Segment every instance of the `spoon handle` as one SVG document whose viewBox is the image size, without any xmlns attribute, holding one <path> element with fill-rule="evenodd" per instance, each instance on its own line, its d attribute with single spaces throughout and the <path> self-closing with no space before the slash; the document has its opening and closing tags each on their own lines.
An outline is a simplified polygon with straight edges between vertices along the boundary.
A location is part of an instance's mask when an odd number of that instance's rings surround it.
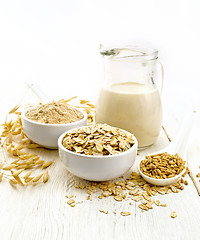
<svg viewBox="0 0 200 240">
<path fill-rule="evenodd" d="M 45 91 L 42 91 L 40 87 L 35 83 L 31 82 L 26 82 L 27 86 L 35 93 L 42 102 L 42 103 L 46 103 L 52 100 L 52 99 L 49 98 L 44 92 Z"/>
<path fill-rule="evenodd" d="M 189 137 L 193 126 L 196 113 L 196 111 L 192 111 L 194 112 L 189 113 L 185 119 L 184 120 L 177 134 L 172 141 L 170 145 L 171 145 L 170 148 L 171 152 L 178 153 L 182 156 L 183 156 L 186 154 L 188 142 L 189 142 Z"/>
</svg>

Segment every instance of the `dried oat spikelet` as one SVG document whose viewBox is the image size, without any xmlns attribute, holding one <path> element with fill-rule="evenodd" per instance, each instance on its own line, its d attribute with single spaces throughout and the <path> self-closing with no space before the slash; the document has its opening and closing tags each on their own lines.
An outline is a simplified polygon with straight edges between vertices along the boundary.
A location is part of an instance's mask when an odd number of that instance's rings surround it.
<svg viewBox="0 0 200 240">
<path fill-rule="evenodd" d="M 27 172 L 24 176 L 24 180 L 25 179 L 29 178 L 33 171 L 31 171 Z"/>
<path fill-rule="evenodd" d="M 15 164 L 8 164 L 4 166 L 3 169 L 3 170 L 7 170 L 5 171 L 10 170 L 16 166 Z"/>
<path fill-rule="evenodd" d="M 11 114 L 15 112 L 19 109 L 20 105 L 16 105 L 13 109 L 9 111 L 9 114 Z"/>
<path fill-rule="evenodd" d="M 33 180 L 34 177 L 28 177 L 27 178 L 26 177 L 24 181 L 26 182 L 24 183 L 28 183 Z"/>
<path fill-rule="evenodd" d="M 46 162 L 41 166 L 44 168 L 46 168 L 50 166 L 53 162 L 52 161 L 48 161 Z"/>
<path fill-rule="evenodd" d="M 1 182 L 3 177 L 3 173 L 0 173 L 0 182 Z"/>
<path fill-rule="evenodd" d="M 11 164 L 17 164 L 20 160 L 21 159 L 17 159 L 13 161 L 12 160 Z"/>
<path fill-rule="evenodd" d="M 43 175 L 43 173 L 42 173 L 37 176 L 33 178 L 32 182 L 35 183 L 39 181 Z"/>
<path fill-rule="evenodd" d="M 34 143 L 30 144 L 27 144 L 22 147 L 24 148 L 33 149 L 42 147 L 38 144 L 32 144 Z"/>
<path fill-rule="evenodd" d="M 38 165 L 40 165 L 44 163 L 44 160 L 37 160 L 35 163 Z"/>
<path fill-rule="evenodd" d="M 13 177 L 19 184 L 24 185 L 20 178 L 17 174 L 14 174 L 14 171 L 10 170 L 11 173 Z"/>
<path fill-rule="evenodd" d="M 25 169 L 22 169 L 18 170 L 12 173 L 13 176 L 17 176 L 23 172 L 24 170 Z"/>
<path fill-rule="evenodd" d="M 46 171 L 43 176 L 43 181 L 45 184 L 48 180 L 48 171 Z"/>
<path fill-rule="evenodd" d="M 15 179 L 11 179 L 8 181 L 12 184 L 17 184 L 19 182 Z"/>
<path fill-rule="evenodd" d="M 77 98 L 77 96 L 73 96 L 75 97 L 72 97 L 68 99 L 65 100 L 63 99 L 59 101 L 63 102 L 67 103 L 76 98 Z"/>
<path fill-rule="evenodd" d="M 19 176 L 14 176 L 13 174 L 13 176 L 19 184 L 24 185 Z"/>
</svg>

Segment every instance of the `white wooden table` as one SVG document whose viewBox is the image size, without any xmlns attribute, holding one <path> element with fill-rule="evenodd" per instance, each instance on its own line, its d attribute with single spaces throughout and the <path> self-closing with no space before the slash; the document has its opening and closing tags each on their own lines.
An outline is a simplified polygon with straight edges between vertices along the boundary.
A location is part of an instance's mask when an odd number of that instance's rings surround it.
<svg viewBox="0 0 200 240">
<path fill-rule="evenodd" d="M 161 201 L 167 203 L 167 207 L 156 207 L 152 210 L 147 212 L 143 212 L 137 207 L 138 203 L 129 206 L 128 201 L 117 202 L 111 197 L 101 200 L 94 196 L 90 200 L 86 200 L 87 192 L 74 188 L 74 185 L 87 182 L 74 176 L 66 170 L 59 159 L 57 151 L 40 149 L 36 151 L 41 158 L 51 160 L 55 163 L 49 168 L 50 180 L 45 184 L 25 187 L 19 186 L 13 187 L 6 181 L 0 182 L 0 239 L 3 240 L 56 240 L 65 239 L 69 240 L 84 239 L 106 240 L 117 239 L 136 239 L 140 240 L 151 239 L 192 239 L 190 240 L 200 239 L 200 184 L 195 175 L 200 171 L 199 167 L 200 163 L 200 143 L 199 139 L 200 131 L 200 117 L 197 112 L 197 119 L 192 132 L 189 144 L 188 157 L 188 162 L 191 172 L 186 178 L 189 184 L 179 193 L 174 193 L 157 196 Z M 173 139 L 181 121 L 178 115 L 172 114 L 164 107 L 165 111 L 163 124 L 168 136 L 162 129 L 159 139 L 155 145 L 143 151 L 140 151 L 137 161 L 145 155 L 161 149 L 169 144 L 169 137 Z M 76 201 L 83 201 L 72 208 L 68 205 L 65 195 L 73 193 Z M 130 216 L 124 217 L 120 215 L 120 211 L 127 211 L 132 212 Z M 178 215 L 174 220 L 170 216 L 172 211 L 176 211 Z M 99 210 L 108 210 L 108 214 L 101 213 Z M 9 110 L 7 106 L 4 106 L 4 112 Z M 137 163 L 130 169 L 134 171 Z"/>
</svg>

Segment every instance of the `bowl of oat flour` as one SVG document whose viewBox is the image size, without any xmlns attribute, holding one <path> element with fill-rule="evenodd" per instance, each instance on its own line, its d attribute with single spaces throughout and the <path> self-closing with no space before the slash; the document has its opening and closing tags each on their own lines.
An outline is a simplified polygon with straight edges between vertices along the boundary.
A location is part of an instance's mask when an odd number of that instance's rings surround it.
<svg viewBox="0 0 200 240">
<path fill-rule="evenodd" d="M 60 102 L 53 102 L 55 101 L 44 104 L 42 104 L 27 109 L 22 112 L 22 122 L 23 130 L 29 139 L 38 144 L 47 148 L 54 149 L 58 149 L 58 139 L 61 134 L 66 131 L 70 130 L 74 128 L 83 126 L 87 125 L 87 114 L 80 109 L 73 107 L 68 104 Z"/>
</svg>

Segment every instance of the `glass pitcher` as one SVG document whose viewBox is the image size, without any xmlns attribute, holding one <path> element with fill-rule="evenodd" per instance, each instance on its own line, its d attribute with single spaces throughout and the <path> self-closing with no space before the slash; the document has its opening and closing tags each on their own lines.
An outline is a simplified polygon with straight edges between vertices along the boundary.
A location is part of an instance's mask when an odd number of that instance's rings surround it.
<svg viewBox="0 0 200 240">
<path fill-rule="evenodd" d="M 139 148 L 144 148 L 153 144 L 159 135 L 162 121 L 162 108 L 160 95 L 160 91 L 162 87 L 163 77 L 163 68 L 158 59 L 158 51 L 153 49 L 135 46 L 127 46 L 112 48 L 107 48 L 101 45 L 100 48 L 100 52 L 104 60 L 105 78 L 106 82 L 100 91 L 96 104 L 96 123 L 105 123 L 129 131 L 135 135 L 139 144 Z"/>
</svg>

